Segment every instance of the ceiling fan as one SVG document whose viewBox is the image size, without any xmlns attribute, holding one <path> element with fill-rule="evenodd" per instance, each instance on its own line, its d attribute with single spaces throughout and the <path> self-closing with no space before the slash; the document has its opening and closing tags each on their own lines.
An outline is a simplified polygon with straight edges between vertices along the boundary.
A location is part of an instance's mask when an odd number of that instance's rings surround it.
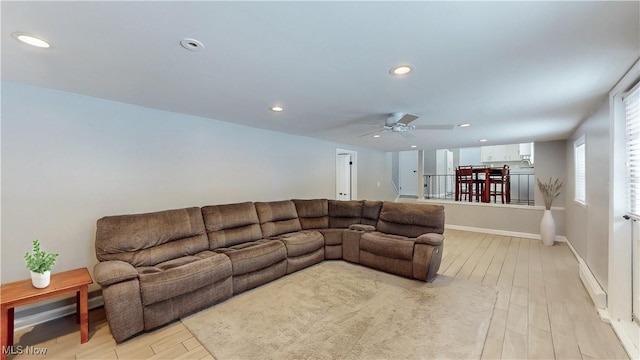
<svg viewBox="0 0 640 360">
<path fill-rule="evenodd" d="M 449 130 L 453 129 L 453 125 L 410 125 L 410 123 L 419 118 L 419 116 L 397 112 L 393 112 L 387 117 L 385 124 L 381 129 L 361 135 L 359 136 L 361 137 L 373 135 L 380 132 L 391 131 L 409 139 L 416 137 L 411 131 L 414 130 Z"/>
</svg>

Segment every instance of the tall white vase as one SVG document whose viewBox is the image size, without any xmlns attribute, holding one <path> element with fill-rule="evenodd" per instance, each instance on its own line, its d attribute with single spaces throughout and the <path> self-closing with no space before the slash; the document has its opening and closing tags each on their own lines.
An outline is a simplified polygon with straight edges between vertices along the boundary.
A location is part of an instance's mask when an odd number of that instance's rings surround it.
<svg viewBox="0 0 640 360">
<path fill-rule="evenodd" d="M 555 222 L 552 215 L 551 210 L 545 210 L 540 224 L 540 232 L 543 245 L 550 246 L 554 245 L 556 230 Z"/>
</svg>

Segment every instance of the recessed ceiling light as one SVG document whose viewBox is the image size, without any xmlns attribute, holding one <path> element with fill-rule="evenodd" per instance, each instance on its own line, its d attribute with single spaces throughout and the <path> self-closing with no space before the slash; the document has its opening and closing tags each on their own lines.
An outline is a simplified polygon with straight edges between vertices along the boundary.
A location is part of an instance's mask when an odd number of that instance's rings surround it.
<svg viewBox="0 0 640 360">
<path fill-rule="evenodd" d="M 272 111 L 277 112 L 281 112 L 285 109 L 283 107 L 279 106 L 274 106 L 269 109 Z"/>
<path fill-rule="evenodd" d="M 396 66 L 389 70 L 390 75 L 396 75 L 398 76 L 407 74 L 413 70 L 413 66 L 407 64 L 404 64 Z"/>
<path fill-rule="evenodd" d="M 411 145 L 411 148 L 417 148 L 417 145 Z"/>
<path fill-rule="evenodd" d="M 36 47 L 43 48 L 49 48 L 50 44 L 44 40 L 34 36 L 23 33 L 17 32 L 16 32 L 12 34 L 13 37 L 22 42 Z"/>
<path fill-rule="evenodd" d="M 462 128 L 469 127 L 472 125 L 468 123 L 462 123 L 464 124 L 459 124 L 458 127 Z"/>
<path fill-rule="evenodd" d="M 379 138 L 382 136 L 378 134 L 376 134 L 371 137 L 375 138 Z"/>
<path fill-rule="evenodd" d="M 486 142 L 489 140 L 485 139 L 480 139 L 479 142 Z"/>
<path fill-rule="evenodd" d="M 203 43 L 197 40 L 190 38 L 185 38 L 180 41 L 181 46 L 186 49 L 190 51 L 199 51 L 203 49 L 204 49 L 204 47 Z"/>
</svg>

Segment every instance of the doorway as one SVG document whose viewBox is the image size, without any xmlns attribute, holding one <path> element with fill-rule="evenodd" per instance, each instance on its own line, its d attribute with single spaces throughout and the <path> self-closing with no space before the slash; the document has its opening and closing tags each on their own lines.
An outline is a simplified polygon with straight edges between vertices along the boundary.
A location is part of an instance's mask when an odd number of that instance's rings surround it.
<svg viewBox="0 0 640 360">
<path fill-rule="evenodd" d="M 417 197 L 418 181 L 418 151 L 399 151 L 399 186 L 398 190 L 400 196 L 411 197 Z"/>
<path fill-rule="evenodd" d="M 336 149 L 336 194 L 335 198 L 338 200 L 352 200 L 357 199 L 357 152 L 355 151 L 340 149 Z"/>
</svg>

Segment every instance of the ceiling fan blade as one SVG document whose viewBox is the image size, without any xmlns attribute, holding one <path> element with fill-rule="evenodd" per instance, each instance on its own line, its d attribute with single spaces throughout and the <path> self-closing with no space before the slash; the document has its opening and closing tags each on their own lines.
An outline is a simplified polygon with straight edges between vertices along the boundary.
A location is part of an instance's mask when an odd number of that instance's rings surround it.
<svg viewBox="0 0 640 360">
<path fill-rule="evenodd" d="M 366 133 L 359 136 L 360 137 L 364 137 L 373 135 L 377 133 L 383 132 L 385 129 L 384 128 L 371 132 Z"/>
<path fill-rule="evenodd" d="M 419 118 L 418 116 L 409 114 L 404 114 L 401 119 L 397 121 L 397 123 L 401 123 L 407 125 L 413 121 Z"/>
<path fill-rule="evenodd" d="M 407 139 L 413 139 L 417 137 L 412 133 L 408 131 L 404 131 L 402 132 L 398 132 L 400 135 Z"/>
<path fill-rule="evenodd" d="M 451 130 L 455 127 L 452 125 L 417 125 L 413 128 L 415 129 L 420 130 Z"/>
</svg>

